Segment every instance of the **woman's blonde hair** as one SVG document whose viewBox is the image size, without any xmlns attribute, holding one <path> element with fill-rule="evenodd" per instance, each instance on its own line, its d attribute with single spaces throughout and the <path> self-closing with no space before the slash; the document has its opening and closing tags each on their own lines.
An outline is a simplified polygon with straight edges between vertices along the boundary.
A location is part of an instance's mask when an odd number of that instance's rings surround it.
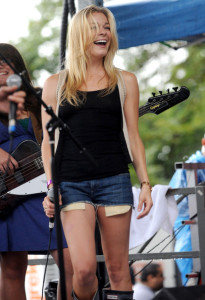
<svg viewBox="0 0 205 300">
<path fill-rule="evenodd" d="M 118 70 L 114 67 L 113 62 L 114 57 L 118 48 L 118 44 L 115 20 L 113 15 L 110 10 L 104 7 L 94 6 L 96 5 L 90 5 L 80 11 L 73 17 L 69 26 L 68 54 L 68 58 L 66 62 L 66 68 L 68 72 L 68 79 L 65 84 L 64 91 L 61 97 L 61 103 L 65 98 L 71 104 L 76 106 L 80 104 L 80 101 L 78 97 L 77 92 L 80 87 L 86 80 L 86 73 L 88 58 L 87 50 L 89 46 L 93 43 L 93 34 L 89 21 L 90 17 L 98 29 L 97 23 L 93 17 L 93 13 L 97 12 L 102 13 L 107 17 L 110 27 L 111 35 L 112 37 L 110 46 L 107 54 L 104 58 L 104 65 L 105 71 L 109 79 L 108 86 L 105 90 L 104 95 L 111 93 L 114 89 L 117 83 L 117 74 Z"/>
</svg>

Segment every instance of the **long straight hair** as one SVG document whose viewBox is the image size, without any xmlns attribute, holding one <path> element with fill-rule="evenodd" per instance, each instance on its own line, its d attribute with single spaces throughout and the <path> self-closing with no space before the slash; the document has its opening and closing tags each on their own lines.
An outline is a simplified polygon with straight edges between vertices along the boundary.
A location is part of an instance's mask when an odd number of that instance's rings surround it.
<svg viewBox="0 0 205 300">
<path fill-rule="evenodd" d="M 77 106 L 81 103 L 78 97 L 77 91 L 80 87 L 86 80 L 86 74 L 88 58 L 87 50 L 89 46 L 93 43 L 93 35 L 89 21 L 90 17 L 96 25 L 98 31 L 98 26 L 93 16 L 94 12 L 103 13 L 108 20 L 112 37 L 110 46 L 107 54 L 103 60 L 105 71 L 109 79 L 108 83 L 108 87 L 104 91 L 103 95 L 107 95 L 113 91 L 117 83 L 117 74 L 118 70 L 113 64 L 114 57 L 116 53 L 118 48 L 118 44 L 115 20 L 113 15 L 110 10 L 106 8 L 93 5 L 90 5 L 80 11 L 73 17 L 69 26 L 68 47 L 68 54 L 66 62 L 65 67 L 68 73 L 68 79 L 65 84 L 64 91 L 61 96 L 61 103 L 65 98 L 71 105 Z"/>
<path fill-rule="evenodd" d="M 34 88 L 34 86 L 24 60 L 18 49 L 13 46 L 13 45 L 6 43 L 0 43 L 0 53 L 13 65 L 15 69 L 18 73 L 22 73 L 23 71 L 23 75 L 27 82 Z M 24 90 L 26 93 L 25 109 L 28 110 L 28 109 L 32 109 L 36 106 L 39 106 L 37 99 L 33 99 L 35 98 L 32 92 L 28 87 L 28 86 L 23 83 L 20 90 Z M 38 87 L 37 90 L 41 90 Z M 1 56 L 0 59 L 1 61 Z"/>
<path fill-rule="evenodd" d="M 25 63 L 23 58 L 18 50 L 13 45 L 5 43 L 0 43 L 0 52 L 9 62 L 9 63 L 13 65 L 15 69 L 18 73 L 23 73 L 24 78 L 25 78 L 30 85 L 34 88 L 32 81 Z M 26 92 L 26 96 L 24 108 L 27 111 L 33 112 L 38 121 L 37 127 L 41 128 L 41 117 L 40 119 L 41 113 L 41 106 L 39 102 L 37 100 L 30 89 L 23 83 L 20 90 L 24 90 Z M 40 92 L 40 88 L 35 88 L 37 89 L 35 90 Z"/>
</svg>

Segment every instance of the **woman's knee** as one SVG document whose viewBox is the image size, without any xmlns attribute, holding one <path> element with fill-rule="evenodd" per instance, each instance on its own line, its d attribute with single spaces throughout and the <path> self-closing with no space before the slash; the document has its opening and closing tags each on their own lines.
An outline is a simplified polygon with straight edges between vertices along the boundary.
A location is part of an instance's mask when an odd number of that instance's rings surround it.
<svg viewBox="0 0 205 300">
<path fill-rule="evenodd" d="M 19 264 L 13 263 L 15 264 L 10 264 L 6 267 L 1 268 L 2 277 L 5 279 L 14 280 L 23 281 L 25 280 L 26 272 L 26 267 Z"/>
<path fill-rule="evenodd" d="M 116 284 L 121 282 L 126 279 L 124 278 L 127 277 L 127 271 L 128 267 L 126 267 L 120 263 L 112 263 L 108 265 L 107 268 L 109 276 L 111 282 L 117 283 Z"/>
<path fill-rule="evenodd" d="M 74 279 L 75 277 L 79 284 L 79 285 L 84 286 L 88 286 L 92 284 L 95 280 L 96 274 L 96 268 L 95 268 L 92 266 L 89 267 L 89 265 L 84 264 L 77 267 L 74 272 Z"/>
<path fill-rule="evenodd" d="M 3 277 L 5 278 L 9 278 L 13 280 L 24 280 L 26 274 L 27 266 L 27 256 L 22 255 L 18 255 L 16 256 L 11 254 L 10 256 L 8 255 L 2 255 L 1 258 L 1 272 Z"/>
</svg>

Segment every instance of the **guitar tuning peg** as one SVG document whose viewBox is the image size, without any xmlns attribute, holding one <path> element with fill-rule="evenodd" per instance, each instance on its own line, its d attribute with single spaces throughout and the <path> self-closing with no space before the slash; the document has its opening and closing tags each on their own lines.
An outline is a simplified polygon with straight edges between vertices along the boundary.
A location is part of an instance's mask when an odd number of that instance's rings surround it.
<svg viewBox="0 0 205 300">
<path fill-rule="evenodd" d="M 176 93 L 178 89 L 178 87 L 173 87 L 173 89 Z"/>
<path fill-rule="evenodd" d="M 159 91 L 160 95 L 162 95 L 162 91 Z"/>
<path fill-rule="evenodd" d="M 167 93 L 170 93 L 170 89 L 167 89 Z"/>
<path fill-rule="evenodd" d="M 152 92 L 153 97 L 155 97 L 156 93 Z"/>
</svg>

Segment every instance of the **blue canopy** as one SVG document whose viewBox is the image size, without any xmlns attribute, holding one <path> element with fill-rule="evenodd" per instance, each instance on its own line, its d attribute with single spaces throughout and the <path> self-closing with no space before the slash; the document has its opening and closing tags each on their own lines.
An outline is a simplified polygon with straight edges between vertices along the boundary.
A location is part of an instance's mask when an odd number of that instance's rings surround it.
<svg viewBox="0 0 205 300">
<path fill-rule="evenodd" d="M 104 6 L 110 9 L 114 15 L 116 20 L 118 35 L 120 49 L 125 49 L 131 47 L 158 42 L 176 40 L 184 40 L 193 41 L 197 39 L 201 41 L 205 40 L 205 0 L 126 0 L 112 0 L 104 3 Z"/>
</svg>

